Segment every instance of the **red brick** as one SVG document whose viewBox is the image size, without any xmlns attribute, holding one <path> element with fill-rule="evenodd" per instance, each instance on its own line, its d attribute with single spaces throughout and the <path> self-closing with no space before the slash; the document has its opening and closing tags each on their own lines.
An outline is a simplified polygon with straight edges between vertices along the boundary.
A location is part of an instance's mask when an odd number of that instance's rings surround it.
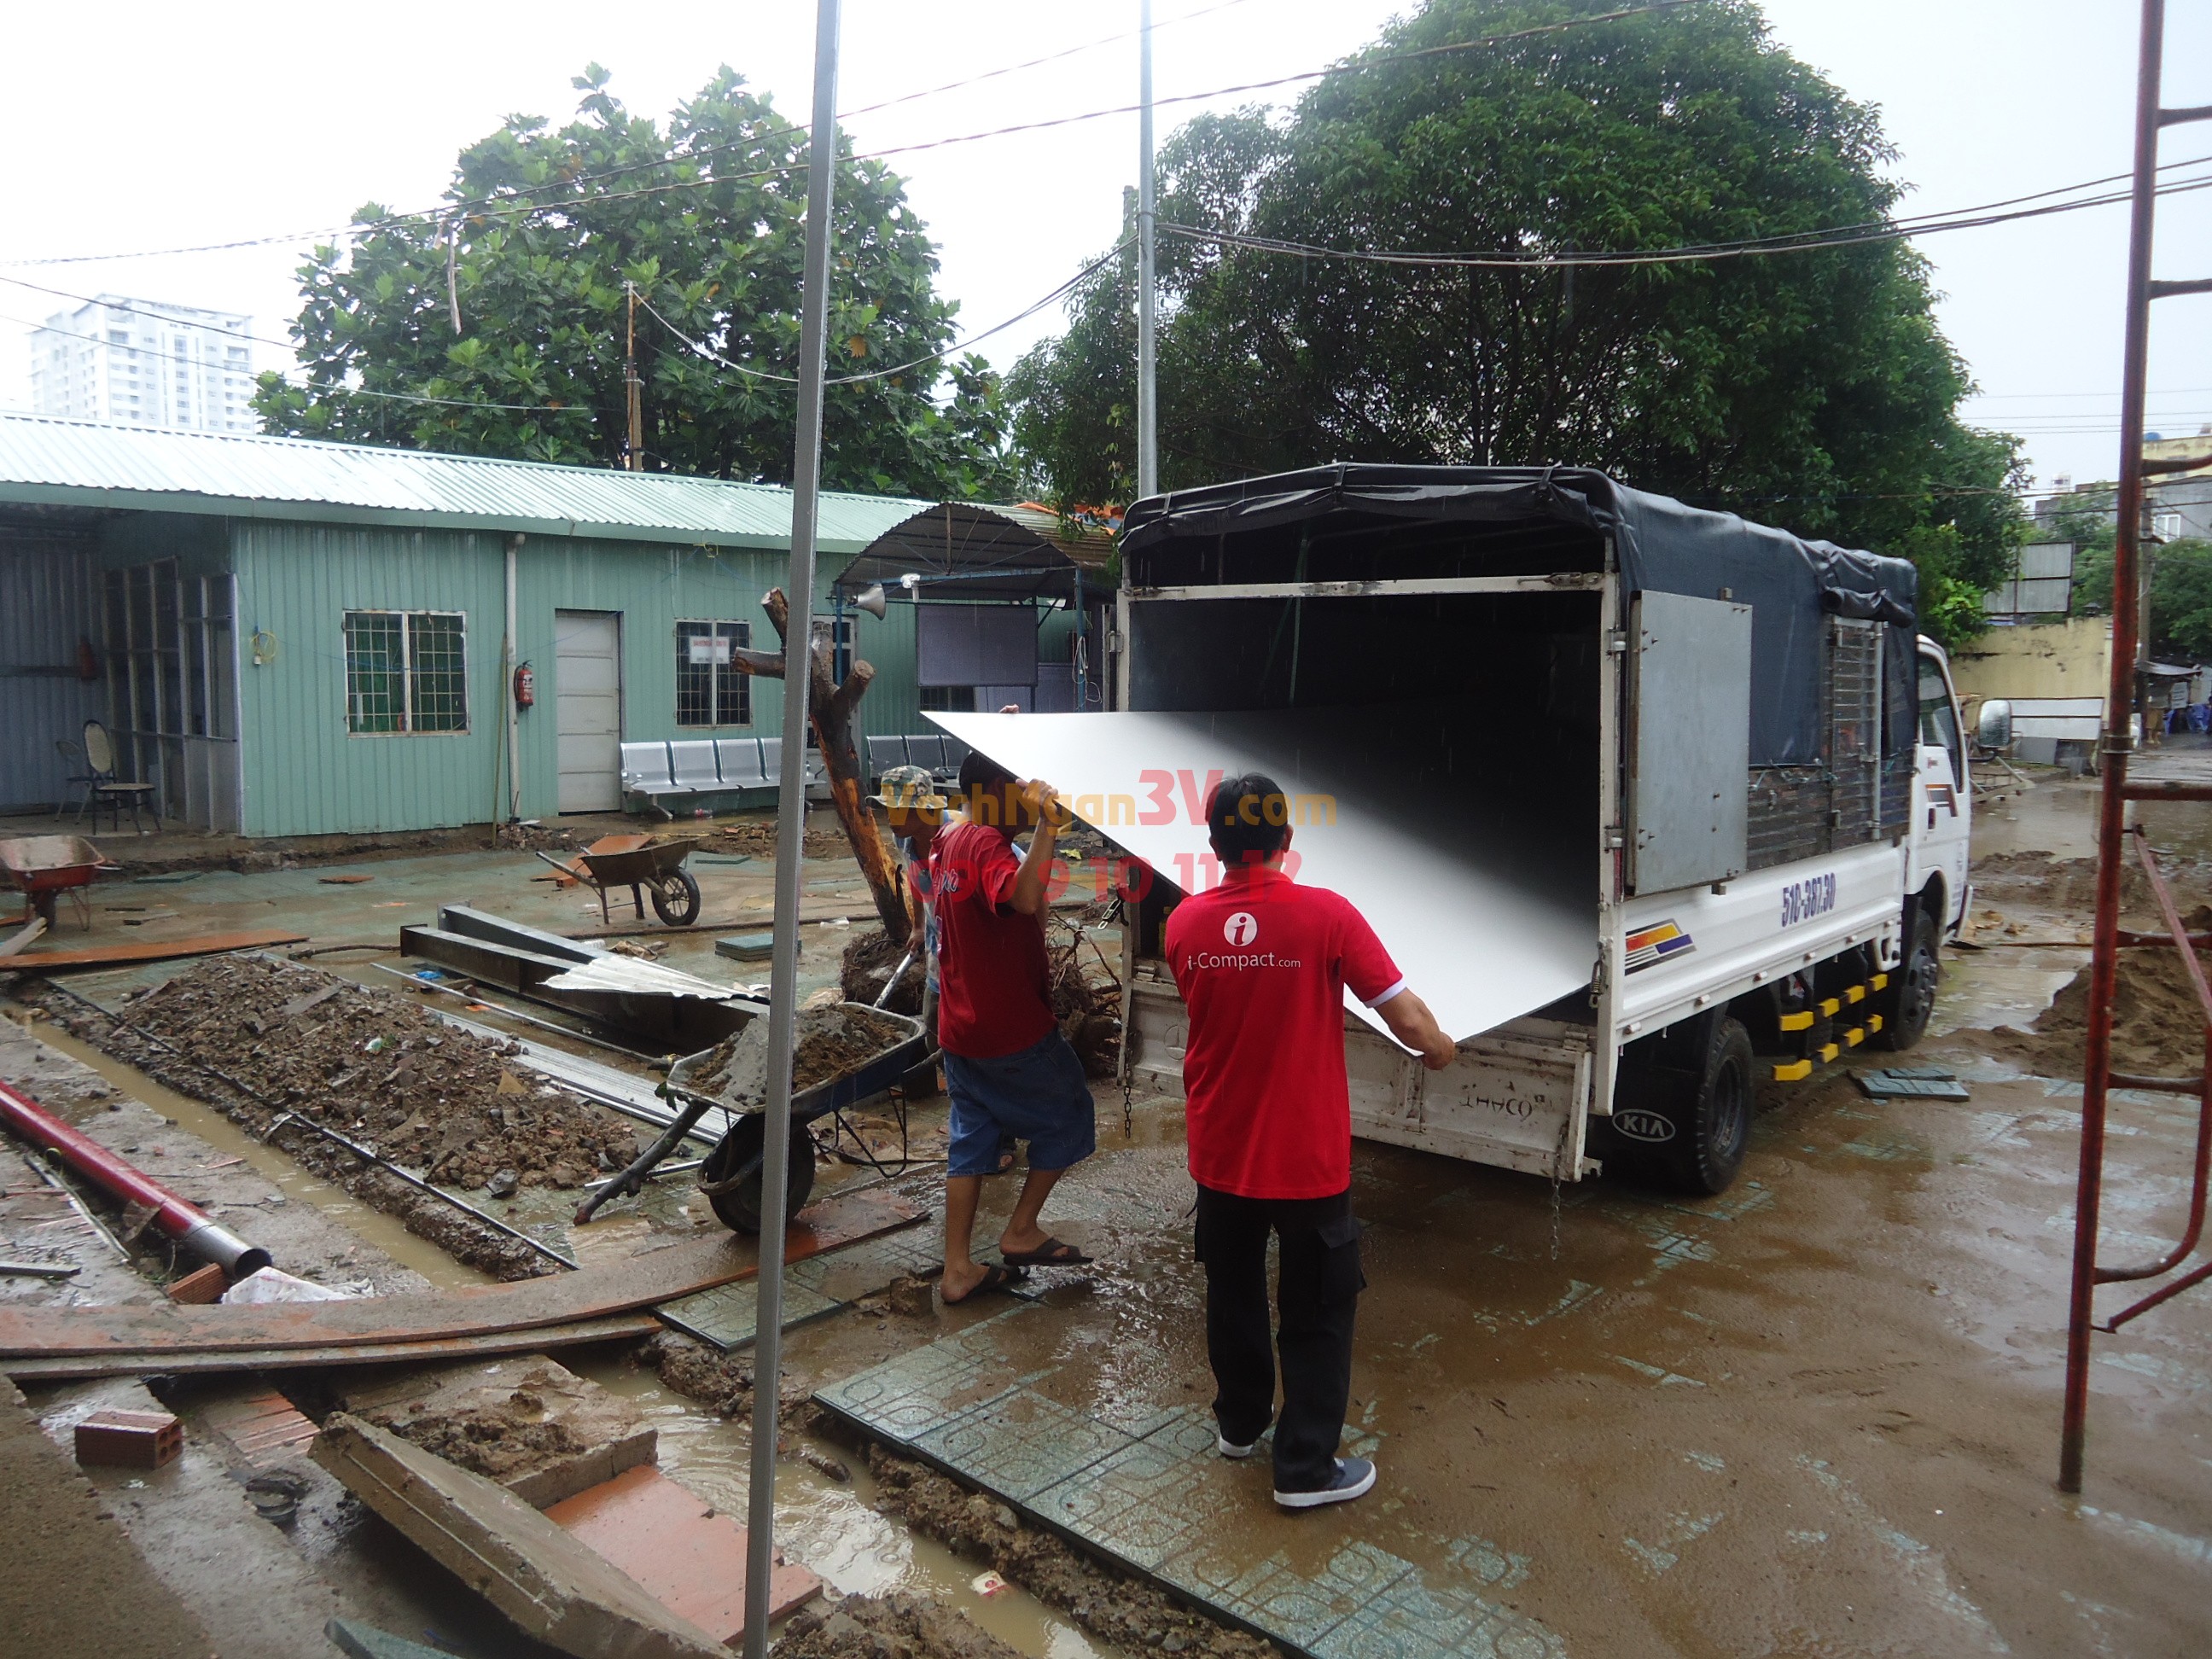
<svg viewBox="0 0 2212 1659">
<path fill-rule="evenodd" d="M 78 1463 L 156 1468 L 173 1460 L 182 1451 L 183 1432 L 178 1419 L 170 1413 L 107 1409 L 94 1413 L 75 1426 L 75 1453 Z"/>
<path fill-rule="evenodd" d="M 228 1280 L 220 1266 L 210 1263 L 174 1281 L 167 1287 L 167 1293 L 171 1300 L 183 1304 L 204 1304 L 217 1302 L 228 1287 Z"/>
</svg>

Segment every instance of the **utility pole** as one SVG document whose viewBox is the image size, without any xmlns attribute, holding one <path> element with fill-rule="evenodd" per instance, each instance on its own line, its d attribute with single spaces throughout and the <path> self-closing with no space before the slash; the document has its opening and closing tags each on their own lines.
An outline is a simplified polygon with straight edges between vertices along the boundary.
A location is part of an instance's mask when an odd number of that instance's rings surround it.
<svg viewBox="0 0 2212 1659">
<path fill-rule="evenodd" d="M 624 378 L 627 409 L 627 470 L 642 471 L 641 398 L 641 381 L 638 374 L 635 351 L 635 322 L 638 301 L 635 283 L 626 280 L 623 284 L 628 303 L 628 309 Z"/>
<path fill-rule="evenodd" d="M 782 753 L 787 757 L 780 782 L 774 931 L 769 1015 L 768 1071 L 757 1265 L 753 1413 L 749 1474 L 744 1659 L 768 1659 L 771 1577 L 774 1568 L 775 1486 L 780 1434 L 781 1327 L 783 1295 L 797 969 L 806 779 L 805 757 L 821 453 L 840 27 L 840 0 L 818 0 L 814 95 L 810 151 L 789 567 L 785 591 L 791 611 L 784 630 Z"/>
<path fill-rule="evenodd" d="M 1141 499 L 1158 492 L 1158 422 L 1155 323 L 1155 222 L 1152 0 L 1140 0 L 1140 159 L 1138 211 L 1139 337 L 1137 421 L 1137 493 Z"/>
</svg>

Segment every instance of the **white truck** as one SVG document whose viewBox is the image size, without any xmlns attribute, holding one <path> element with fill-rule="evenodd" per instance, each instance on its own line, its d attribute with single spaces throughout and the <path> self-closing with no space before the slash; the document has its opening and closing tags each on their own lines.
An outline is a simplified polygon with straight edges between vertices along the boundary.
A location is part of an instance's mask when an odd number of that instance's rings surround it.
<svg viewBox="0 0 2212 1659">
<path fill-rule="evenodd" d="M 1342 466 L 1178 493 L 1139 503 L 1127 516 L 1111 671 L 1122 711 L 1300 711 L 1371 731 L 1377 785 L 1511 861 L 1563 860 L 1591 917 L 1587 985 L 1463 1042 L 1455 1064 L 1434 1074 L 1358 1018 L 1346 1021 L 1356 1134 L 1566 1181 L 1611 1164 L 1696 1192 L 1723 1190 L 1742 1162 L 1758 1082 L 1801 1079 L 1856 1048 L 1909 1048 L 1928 1024 L 1942 942 L 1957 933 L 1969 904 L 1967 756 L 1945 654 L 1914 628 L 1914 569 L 1629 489 L 1594 471 Z M 1162 924 L 1180 895 L 1165 881 L 1125 905 L 1123 1064 L 1130 1079 L 1179 1095 L 1186 1016 L 1161 951 Z"/>
</svg>

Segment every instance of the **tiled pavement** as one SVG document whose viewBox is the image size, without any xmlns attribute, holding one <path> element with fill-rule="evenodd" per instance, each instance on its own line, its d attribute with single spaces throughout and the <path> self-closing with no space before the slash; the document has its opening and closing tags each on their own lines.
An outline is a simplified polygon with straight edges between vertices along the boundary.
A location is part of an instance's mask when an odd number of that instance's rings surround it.
<svg viewBox="0 0 2212 1659">
<path fill-rule="evenodd" d="M 1001 1350 L 1007 1322 L 1037 1316 L 1037 1310 L 1020 1307 L 818 1391 L 817 1401 L 868 1433 L 921 1457 L 1231 1621 L 1255 1629 L 1314 1659 L 1367 1659 L 1447 1653 L 1478 1659 L 1553 1659 L 1565 1653 L 1560 1639 L 1536 1621 L 1484 1598 L 1482 1577 L 1460 1565 L 1425 1572 L 1407 1559 L 1362 1540 L 1342 1543 L 1324 1555 L 1294 1541 L 1255 1559 L 1252 1529 L 1224 1526 L 1224 1517 L 1250 1510 L 1265 1464 L 1233 1465 L 1218 1456 L 1210 1412 L 1187 1405 L 1115 1421 L 1052 1401 L 1033 1387 L 1049 1372 L 1020 1373 Z"/>
<path fill-rule="evenodd" d="M 782 1324 L 787 1330 L 836 1311 L 884 1287 L 901 1275 L 934 1271 L 943 1259 L 940 1235 L 925 1222 L 811 1258 L 790 1267 L 786 1273 Z M 726 1352 L 750 1346 L 757 1334 L 757 1283 L 749 1279 L 695 1293 L 653 1310 L 663 1322 Z"/>
</svg>

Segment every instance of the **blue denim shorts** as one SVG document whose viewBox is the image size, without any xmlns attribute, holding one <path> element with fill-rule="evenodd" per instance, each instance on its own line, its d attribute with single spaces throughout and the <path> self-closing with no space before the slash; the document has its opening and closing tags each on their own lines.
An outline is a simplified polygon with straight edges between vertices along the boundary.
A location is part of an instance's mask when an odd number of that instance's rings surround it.
<svg viewBox="0 0 2212 1659">
<path fill-rule="evenodd" d="M 998 1170 L 1002 1140 L 1009 1136 L 1029 1142 L 1029 1167 L 1037 1170 L 1063 1170 L 1089 1156 L 1096 1148 L 1095 1105 L 1079 1057 L 1057 1029 L 1031 1048 L 991 1060 L 942 1054 L 951 1100 L 948 1173 L 960 1176 L 987 1176 Z"/>
</svg>

